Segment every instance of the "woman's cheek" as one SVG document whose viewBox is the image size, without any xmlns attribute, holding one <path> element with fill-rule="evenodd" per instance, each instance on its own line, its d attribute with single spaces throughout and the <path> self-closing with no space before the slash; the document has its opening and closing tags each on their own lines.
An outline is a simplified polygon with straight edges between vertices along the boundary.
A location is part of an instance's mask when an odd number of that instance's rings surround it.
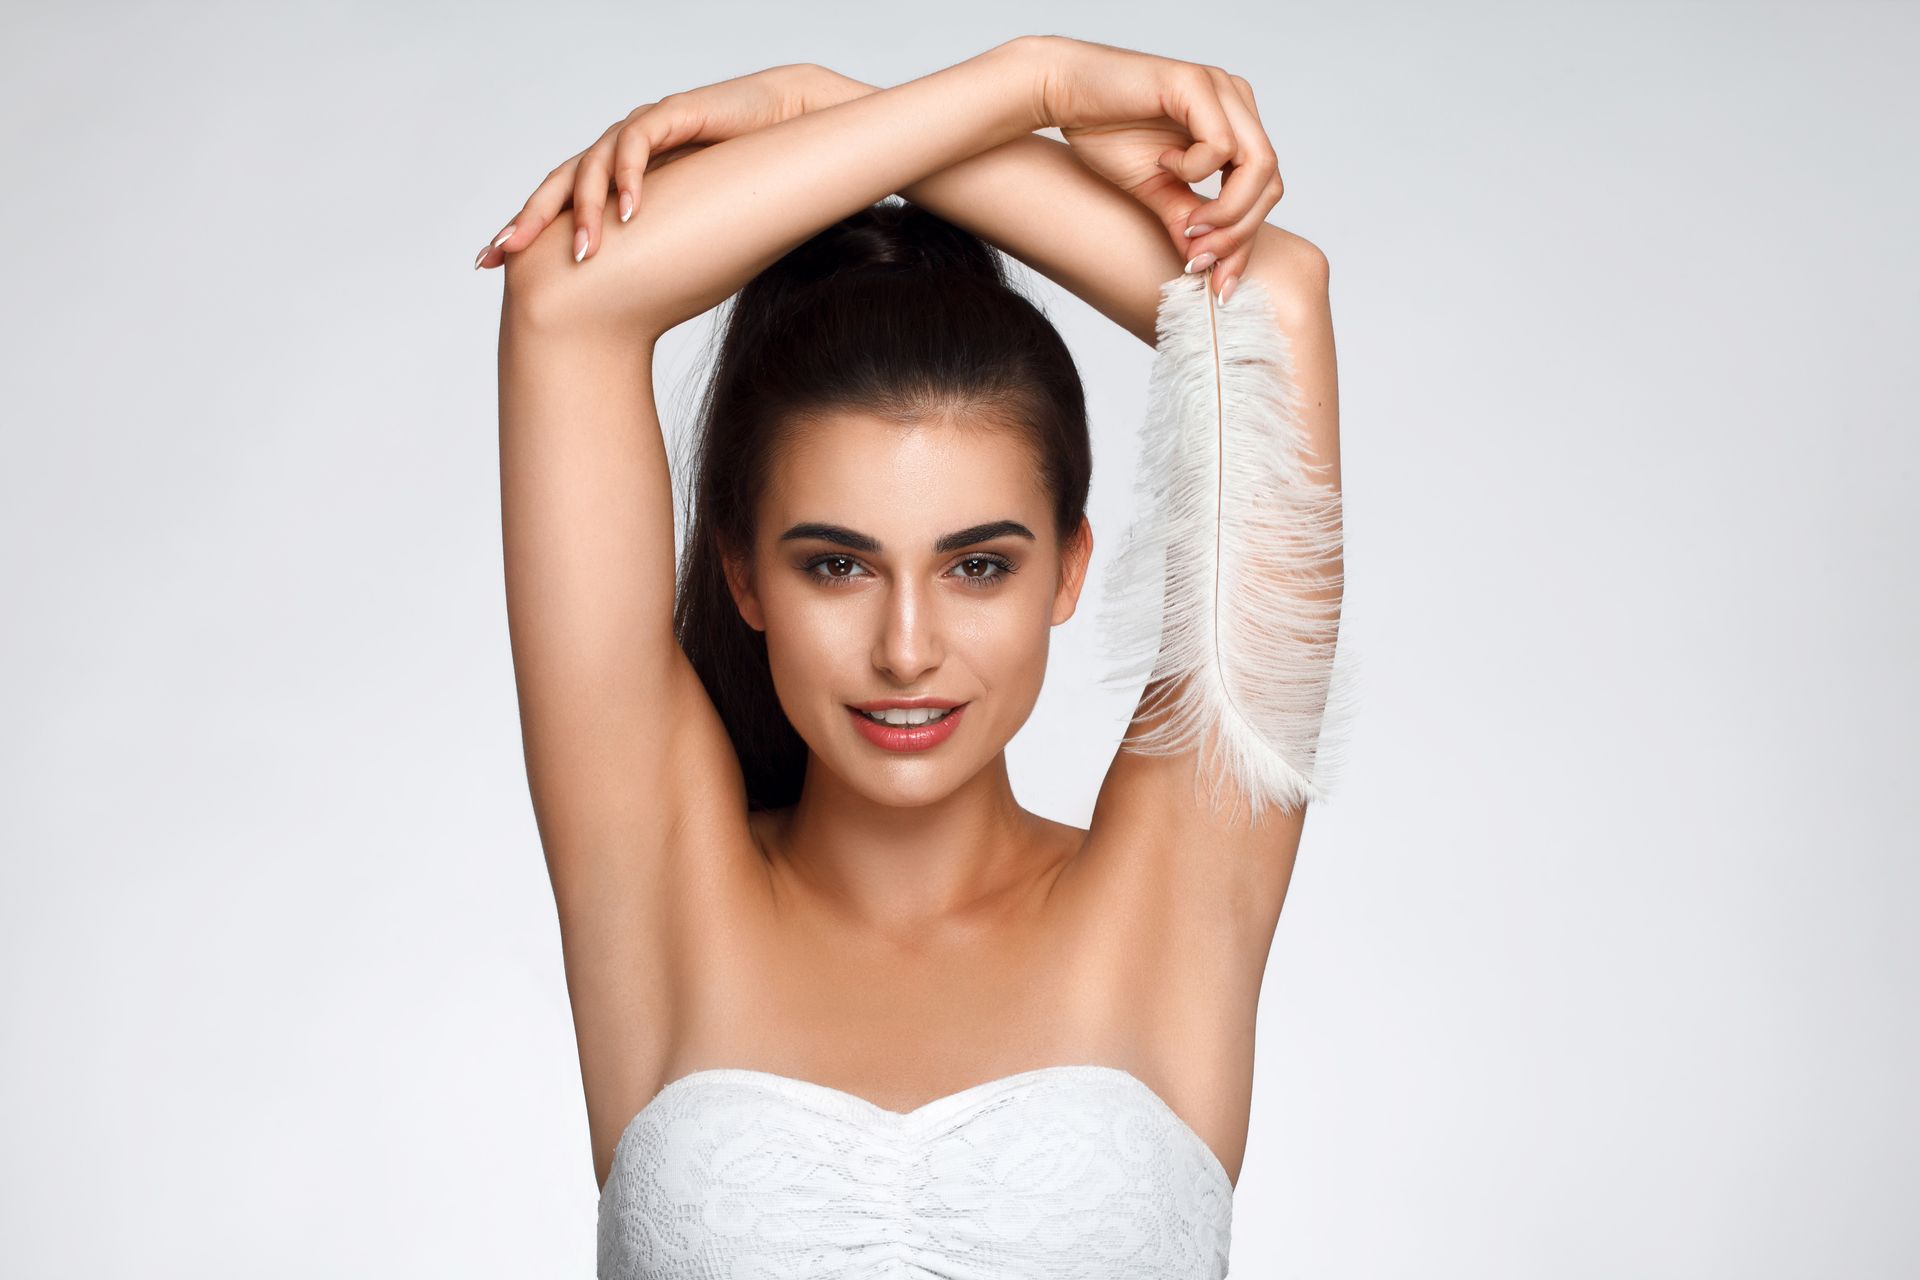
<svg viewBox="0 0 1920 1280">
<path fill-rule="evenodd" d="M 870 645 L 861 635 L 855 610 L 846 609 L 845 603 L 812 598 L 802 589 L 776 591 L 763 596 L 769 662 L 781 706 L 802 737 L 819 744 L 839 728 L 840 703 L 855 692 L 871 692 L 875 684 L 869 661 Z"/>
</svg>

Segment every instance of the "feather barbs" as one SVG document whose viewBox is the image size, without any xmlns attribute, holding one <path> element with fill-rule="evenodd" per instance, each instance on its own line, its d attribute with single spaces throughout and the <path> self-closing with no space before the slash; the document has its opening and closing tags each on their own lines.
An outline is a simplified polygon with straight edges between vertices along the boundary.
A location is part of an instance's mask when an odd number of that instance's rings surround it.
<svg viewBox="0 0 1920 1280">
<path fill-rule="evenodd" d="M 1290 810 L 1327 796 L 1340 765 L 1351 696 L 1350 671 L 1335 661 L 1342 599 L 1343 532 L 1341 490 L 1323 479 L 1331 464 L 1313 462 L 1294 383 L 1291 344 L 1262 281 L 1242 279 L 1229 306 L 1218 305 L 1205 273 L 1179 276 L 1161 285 L 1154 355 L 1135 491 L 1140 512 L 1109 569 L 1101 614 L 1108 651 L 1117 663 L 1102 684 L 1148 682 L 1123 747 L 1152 756 L 1203 751 L 1197 779 L 1210 781 L 1209 802 L 1244 804 L 1255 822 L 1271 804 Z"/>
</svg>

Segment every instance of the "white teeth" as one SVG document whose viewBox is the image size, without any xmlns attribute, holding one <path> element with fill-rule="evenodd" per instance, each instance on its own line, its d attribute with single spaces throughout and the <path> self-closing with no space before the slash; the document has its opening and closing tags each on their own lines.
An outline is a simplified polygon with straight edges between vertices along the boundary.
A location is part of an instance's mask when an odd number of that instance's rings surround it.
<svg viewBox="0 0 1920 1280">
<path fill-rule="evenodd" d="M 868 718 L 880 723 L 892 725 L 909 725 L 916 726 L 934 722 L 944 717 L 950 708 L 891 708 L 878 712 L 863 712 Z"/>
</svg>

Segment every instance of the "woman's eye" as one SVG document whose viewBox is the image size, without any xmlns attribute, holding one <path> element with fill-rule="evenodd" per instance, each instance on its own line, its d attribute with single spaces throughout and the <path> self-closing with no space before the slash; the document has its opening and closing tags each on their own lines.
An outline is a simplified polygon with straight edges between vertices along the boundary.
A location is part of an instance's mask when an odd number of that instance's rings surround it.
<svg viewBox="0 0 1920 1280">
<path fill-rule="evenodd" d="M 858 567 L 857 563 L 849 557 L 838 555 L 822 556 L 809 562 L 806 568 L 811 575 L 835 583 L 847 581 L 854 576 L 850 570 Z M 839 572 L 842 567 L 848 568 L 849 572 Z M 821 572 L 821 568 L 827 568 L 828 572 Z"/>
<path fill-rule="evenodd" d="M 969 587 L 983 587 L 994 585 L 1015 571 L 1013 564 L 1001 556 L 973 556 L 958 562 L 955 571 Z M 806 562 L 802 567 L 808 575 L 834 586 L 849 582 L 864 574 L 863 568 L 856 559 L 843 555 L 824 555 Z"/>
<path fill-rule="evenodd" d="M 971 585 L 988 585 L 996 583 L 1014 571 L 1012 564 L 1000 556 L 970 557 L 960 562 L 961 576 Z"/>
</svg>

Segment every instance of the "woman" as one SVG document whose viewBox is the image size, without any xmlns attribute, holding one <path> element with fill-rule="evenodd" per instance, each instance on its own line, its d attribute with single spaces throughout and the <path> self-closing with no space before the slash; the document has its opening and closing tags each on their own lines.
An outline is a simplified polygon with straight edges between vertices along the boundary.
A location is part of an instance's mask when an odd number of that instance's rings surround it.
<svg viewBox="0 0 1920 1280">
<path fill-rule="evenodd" d="M 812 66 L 786 66 L 646 104 L 552 173 L 476 265 L 507 264 L 500 353 L 503 516 L 509 614 L 530 785 L 558 908 L 600 1192 L 599 1263 L 603 1277 L 1223 1276 L 1234 1188 L 1248 1130 L 1256 997 L 1304 822 L 1304 805 L 1251 822 L 1222 817 L 1195 786 L 1205 755 L 1117 752 L 1086 831 L 1033 815 L 1014 800 L 1003 749 L 1036 703 L 1052 628 L 1073 615 L 1093 548 L 1084 506 L 1091 466 L 1080 383 L 1059 335 L 1005 280 L 992 245 L 1036 268 L 1151 345 L 1162 282 L 1210 269 L 1217 302 L 1257 278 L 1287 334 L 1312 449 L 1338 485 L 1334 364 L 1323 255 L 1265 220 L 1281 188 L 1247 83 L 1213 69 L 1058 37 L 1028 37 L 883 92 Z M 737 293 L 704 411 L 677 602 L 669 470 L 649 383 L 656 339 Z M 1217 169 L 1225 179 L 1212 203 L 1189 189 Z"/>
</svg>

